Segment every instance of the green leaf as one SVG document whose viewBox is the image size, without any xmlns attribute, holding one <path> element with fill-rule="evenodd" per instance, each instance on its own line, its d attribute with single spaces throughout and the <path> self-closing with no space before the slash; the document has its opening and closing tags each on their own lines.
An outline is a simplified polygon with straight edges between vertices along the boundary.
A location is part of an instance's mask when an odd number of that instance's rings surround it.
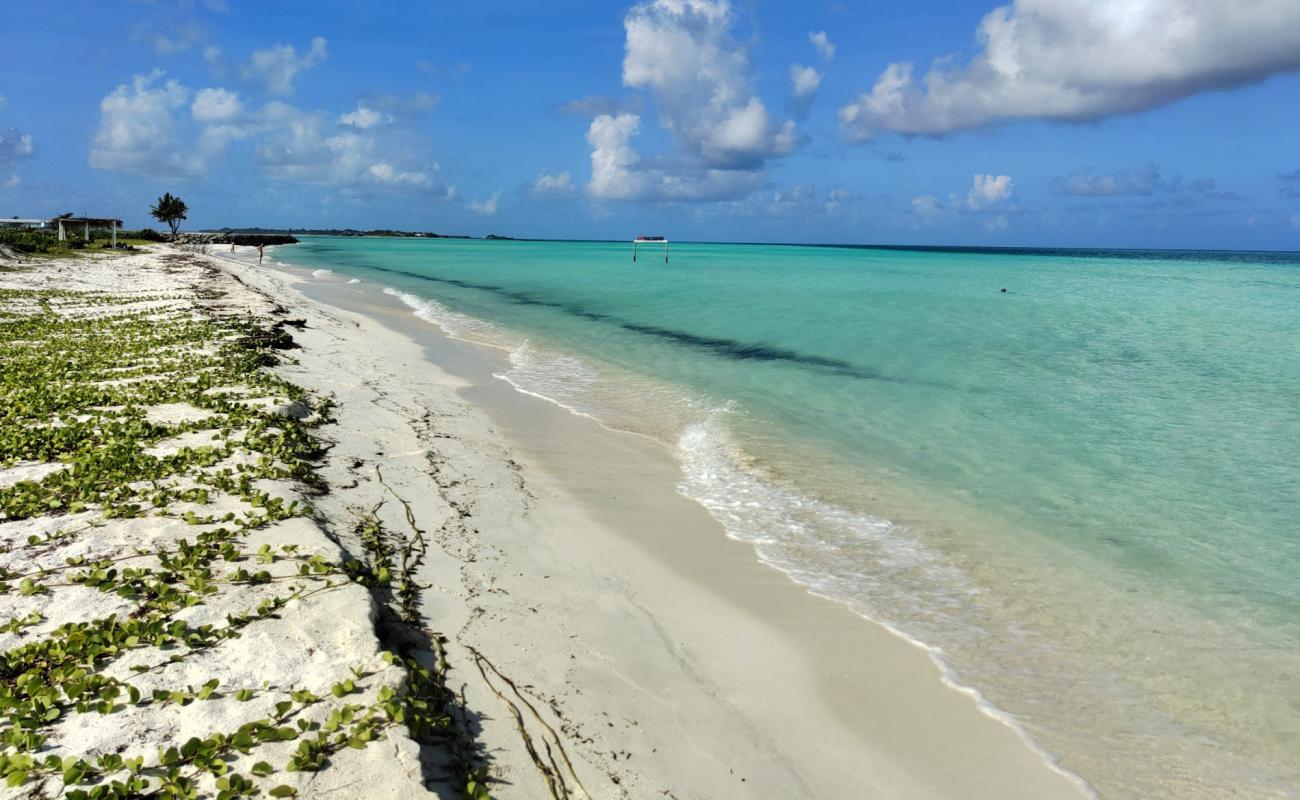
<svg viewBox="0 0 1300 800">
<path fill-rule="evenodd" d="M 271 789 L 268 793 L 271 797 L 283 798 L 286 797 L 295 797 L 297 794 L 297 790 L 291 786 L 282 784 Z"/>
</svg>

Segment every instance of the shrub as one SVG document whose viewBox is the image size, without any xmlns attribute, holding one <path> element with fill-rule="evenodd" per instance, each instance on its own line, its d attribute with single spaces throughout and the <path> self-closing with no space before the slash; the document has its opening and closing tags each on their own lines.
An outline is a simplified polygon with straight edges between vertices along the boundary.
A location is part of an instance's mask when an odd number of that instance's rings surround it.
<svg viewBox="0 0 1300 800">
<path fill-rule="evenodd" d="M 20 252 L 27 253 L 45 252 L 59 245 L 56 233 L 49 230 L 10 228 L 0 228 L 0 244 L 5 244 Z"/>
<path fill-rule="evenodd" d="M 119 232 L 119 238 L 135 239 L 152 242 L 163 242 L 168 238 L 161 233 L 151 228 L 144 228 L 136 231 L 128 231 L 124 230 Z"/>
</svg>

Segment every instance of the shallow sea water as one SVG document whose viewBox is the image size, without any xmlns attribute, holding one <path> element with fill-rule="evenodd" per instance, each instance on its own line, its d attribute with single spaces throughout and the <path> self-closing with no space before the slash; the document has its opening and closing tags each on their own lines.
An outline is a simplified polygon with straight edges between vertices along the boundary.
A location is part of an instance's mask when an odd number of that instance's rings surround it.
<svg viewBox="0 0 1300 800">
<path fill-rule="evenodd" d="M 978 693 L 990 713 L 1008 715 L 1049 756 L 1107 797 L 1300 797 L 1300 254 L 901 250 L 757 245 L 673 244 L 668 265 L 645 254 L 633 265 L 629 244 L 314 237 L 276 251 L 276 258 L 315 270 L 313 279 L 381 285 L 418 315 L 455 336 L 507 349 L 512 367 L 499 377 L 610 426 L 655 436 L 677 452 L 683 471 L 681 490 L 707 507 L 733 537 L 753 543 L 758 557 L 819 594 L 834 598 L 929 649 L 950 683 Z"/>
</svg>

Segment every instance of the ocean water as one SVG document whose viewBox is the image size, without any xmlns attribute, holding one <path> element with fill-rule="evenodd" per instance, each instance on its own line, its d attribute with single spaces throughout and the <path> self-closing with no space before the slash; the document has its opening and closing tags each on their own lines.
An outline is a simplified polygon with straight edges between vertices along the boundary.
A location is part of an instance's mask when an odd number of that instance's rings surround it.
<svg viewBox="0 0 1300 800">
<path fill-rule="evenodd" d="M 1104 798 L 1300 797 L 1300 254 L 912 250 L 754 245 L 673 244 L 668 265 L 649 246 L 634 265 L 628 243 L 319 238 L 276 250 L 276 259 L 313 269 L 315 280 L 376 285 L 452 335 L 506 349 L 511 358 L 501 379 L 609 425 L 656 437 L 674 450 L 682 466 L 681 491 L 702 504 L 766 563 L 928 649 L 947 680 L 1023 731 L 1029 742 Z"/>
</svg>

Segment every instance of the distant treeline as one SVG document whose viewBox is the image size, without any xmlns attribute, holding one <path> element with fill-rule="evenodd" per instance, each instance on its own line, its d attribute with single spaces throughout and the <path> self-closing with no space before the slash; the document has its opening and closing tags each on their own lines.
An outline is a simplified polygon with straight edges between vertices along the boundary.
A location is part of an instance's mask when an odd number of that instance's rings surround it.
<svg viewBox="0 0 1300 800">
<path fill-rule="evenodd" d="M 214 233 L 237 234 L 257 234 L 310 235 L 356 237 L 370 236 L 375 237 L 422 238 L 472 239 L 477 237 L 462 235 L 450 235 L 431 232 L 417 232 L 386 229 L 359 230 L 355 229 L 318 229 L 296 228 L 291 229 L 251 228 L 227 228 L 215 229 Z M 491 236 L 487 238 L 506 238 Z"/>
</svg>

